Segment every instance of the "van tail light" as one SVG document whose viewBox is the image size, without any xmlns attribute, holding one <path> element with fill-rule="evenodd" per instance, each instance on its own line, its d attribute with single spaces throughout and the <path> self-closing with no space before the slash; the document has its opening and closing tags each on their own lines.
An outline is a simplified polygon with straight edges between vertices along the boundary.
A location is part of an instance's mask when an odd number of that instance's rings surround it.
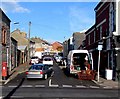
<svg viewBox="0 0 120 99">
<path fill-rule="evenodd" d="M 40 74 L 43 74 L 42 70 L 41 72 L 40 70 Z"/>
<path fill-rule="evenodd" d="M 74 66 L 72 64 L 70 67 L 71 70 L 74 70 Z"/>
</svg>

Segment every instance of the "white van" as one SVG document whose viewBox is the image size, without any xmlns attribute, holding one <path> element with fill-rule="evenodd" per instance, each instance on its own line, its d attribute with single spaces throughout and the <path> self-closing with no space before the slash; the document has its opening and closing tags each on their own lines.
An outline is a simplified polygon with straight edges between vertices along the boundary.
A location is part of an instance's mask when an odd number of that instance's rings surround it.
<svg viewBox="0 0 120 99">
<path fill-rule="evenodd" d="M 67 60 L 67 67 L 66 67 L 68 71 L 69 74 L 76 74 L 82 70 L 86 70 L 86 67 L 84 63 L 85 63 L 86 60 L 89 64 L 91 69 L 92 68 L 93 70 L 93 63 L 92 54 L 89 53 L 88 50 L 71 50 L 68 55 Z"/>
</svg>

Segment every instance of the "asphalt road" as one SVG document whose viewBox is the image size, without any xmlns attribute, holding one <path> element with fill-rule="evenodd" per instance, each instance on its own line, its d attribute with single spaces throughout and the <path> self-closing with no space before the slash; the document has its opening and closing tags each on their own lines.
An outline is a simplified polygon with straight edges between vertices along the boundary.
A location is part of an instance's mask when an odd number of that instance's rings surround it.
<svg viewBox="0 0 120 99">
<path fill-rule="evenodd" d="M 66 75 L 66 74 L 63 69 L 62 71 L 59 66 L 55 63 L 53 67 L 54 71 L 54 72 L 53 76 L 48 78 L 47 80 L 39 79 L 33 79 L 27 80 L 26 78 L 26 74 L 24 73 L 20 74 L 8 83 L 6 85 L 2 86 L 2 93 L 3 97 L 7 99 L 12 98 L 17 98 L 15 99 L 22 98 L 30 98 L 35 99 L 33 98 L 46 99 L 76 99 L 74 98 L 81 99 L 87 99 L 85 98 L 94 99 L 118 99 L 118 90 L 116 89 L 107 89 L 96 84 L 92 81 L 90 81 L 80 80 L 74 77 L 70 76 L 70 77 Z"/>
</svg>

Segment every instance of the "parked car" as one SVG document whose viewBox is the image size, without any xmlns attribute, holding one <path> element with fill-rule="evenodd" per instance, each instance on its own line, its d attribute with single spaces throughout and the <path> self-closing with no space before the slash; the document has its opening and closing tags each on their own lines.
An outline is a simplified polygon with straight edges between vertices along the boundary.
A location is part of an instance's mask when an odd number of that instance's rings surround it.
<svg viewBox="0 0 120 99">
<path fill-rule="evenodd" d="M 32 58 L 31 56 L 30 63 L 31 64 L 35 64 L 39 63 L 39 58 L 37 56 L 33 56 Z"/>
<path fill-rule="evenodd" d="M 53 73 L 53 69 L 50 65 L 40 64 L 35 64 L 31 66 L 30 67 L 28 70 L 27 72 L 26 70 L 26 75 L 27 79 L 30 78 L 40 78 L 47 79 L 50 75 L 51 77 L 52 71 Z"/>
<path fill-rule="evenodd" d="M 47 56 L 43 58 L 43 64 L 53 65 L 53 58 L 48 56 Z"/>
</svg>

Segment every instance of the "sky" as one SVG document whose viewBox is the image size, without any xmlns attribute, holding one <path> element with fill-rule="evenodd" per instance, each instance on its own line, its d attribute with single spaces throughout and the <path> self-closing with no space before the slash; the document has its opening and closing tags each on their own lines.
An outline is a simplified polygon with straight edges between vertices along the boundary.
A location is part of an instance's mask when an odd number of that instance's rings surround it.
<svg viewBox="0 0 120 99">
<path fill-rule="evenodd" d="M 12 2 L 2 2 L 0 5 L 0 6 L 11 21 L 11 25 L 10 30 L 11 32 L 18 28 L 19 29 L 27 33 L 29 32 L 29 22 L 31 22 L 30 33 L 30 37 L 39 37 L 51 43 L 57 41 L 62 42 L 70 38 L 74 32 L 80 32 L 85 31 L 91 27 L 94 24 L 95 20 L 95 13 L 94 8 L 97 6 L 98 2 L 81 2 L 83 1 L 77 2 L 37 2 L 27 2 L 29 1 L 23 2 L 19 2 L 16 0 L 12 0 Z M 19 22 L 19 24 L 14 24 L 15 22 Z"/>
</svg>

